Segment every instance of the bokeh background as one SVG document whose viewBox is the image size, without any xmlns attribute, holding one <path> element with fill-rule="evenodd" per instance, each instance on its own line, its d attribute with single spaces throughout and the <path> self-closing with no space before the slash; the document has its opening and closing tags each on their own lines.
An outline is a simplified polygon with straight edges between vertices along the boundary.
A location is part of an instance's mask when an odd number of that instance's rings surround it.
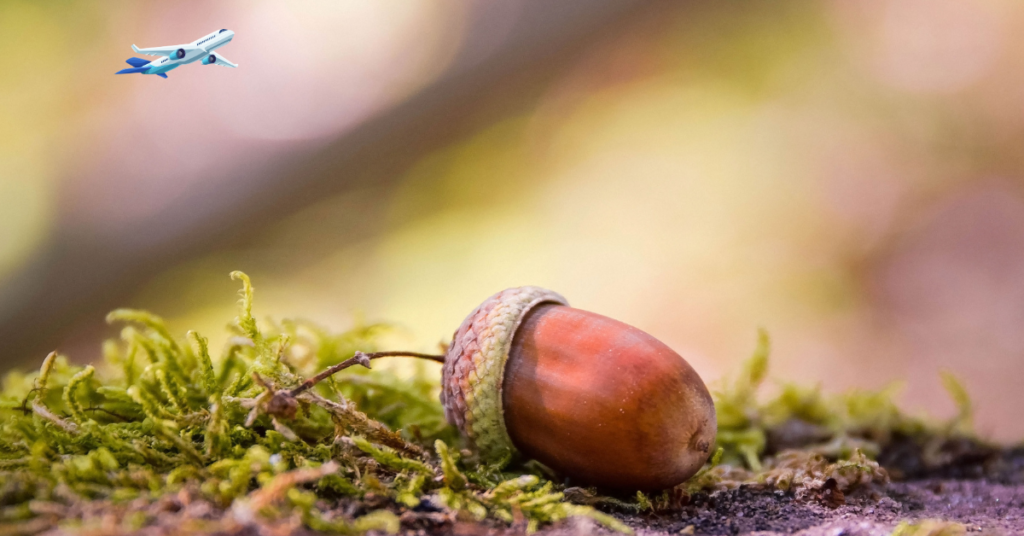
<svg viewBox="0 0 1024 536">
<path fill-rule="evenodd" d="M 98 359 L 101 339 L 116 332 L 102 322 L 106 311 L 119 306 L 147 308 L 165 316 L 178 333 L 193 328 L 222 341 L 234 312 L 237 286 L 226 274 L 238 268 L 254 277 L 259 317 L 305 317 L 339 330 L 360 322 L 388 321 L 399 327 L 388 343 L 404 349 L 433 351 L 483 298 L 510 285 L 534 284 L 556 289 L 577 306 L 635 324 L 679 350 L 711 383 L 732 371 L 752 351 L 759 326 L 774 337 L 772 376 L 838 391 L 906 382 L 899 400 L 906 409 L 944 417 L 954 412 L 937 372 L 952 370 L 974 395 L 980 433 L 1007 442 L 1024 436 L 1024 147 L 1024 4 L 1013 0 L 907 0 L 734 2 L 567 0 L 437 1 L 433 0 L 307 1 L 44 2 L 6 0 L 0 4 L 0 368 L 33 367 L 54 347 L 78 361 Z M 192 65 L 158 76 L 117 76 L 134 43 L 142 47 L 189 42 L 221 27 L 238 34 L 221 52 L 241 68 Z"/>
</svg>

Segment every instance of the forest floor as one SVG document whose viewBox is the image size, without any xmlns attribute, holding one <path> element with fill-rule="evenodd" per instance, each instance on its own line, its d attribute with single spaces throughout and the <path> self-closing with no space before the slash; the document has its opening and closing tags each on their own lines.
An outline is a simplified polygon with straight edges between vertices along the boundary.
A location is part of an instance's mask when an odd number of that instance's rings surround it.
<svg viewBox="0 0 1024 536">
<path fill-rule="evenodd" d="M 796 494 L 762 486 L 742 486 L 709 494 L 697 493 L 682 510 L 616 516 L 636 530 L 638 535 L 679 534 L 735 535 L 746 534 L 797 534 L 805 536 L 885 536 L 893 533 L 902 522 L 901 536 L 943 536 L 967 533 L 988 534 L 1024 534 L 1024 448 L 993 451 L 966 443 L 957 447 L 957 452 L 942 466 L 926 468 L 919 465 L 917 456 L 907 451 L 889 453 L 887 470 L 895 477 L 906 479 L 861 487 L 838 498 L 824 490 L 798 498 Z M 568 520 L 560 527 L 550 527 L 544 534 L 580 534 L 597 532 L 589 520 Z"/>
<path fill-rule="evenodd" d="M 505 534 L 640 534 L 728 535 L 751 534 L 958 536 L 967 533 L 1024 534 L 1024 446 L 1000 447 L 981 440 L 972 432 L 972 404 L 966 390 L 951 374 L 941 376 L 959 411 L 952 420 L 938 422 L 904 414 L 892 400 L 893 388 L 828 395 L 815 388 L 786 383 L 767 401 L 757 391 L 767 376 L 770 340 L 764 331 L 738 375 L 713 390 L 719 435 L 711 461 L 687 482 L 655 494 L 582 488 L 533 461 L 480 462 L 448 424 L 437 396 L 437 377 L 421 366 L 408 378 L 384 369 L 365 369 L 381 325 L 358 326 L 336 335 L 314 324 L 296 321 L 272 323 L 262 331 L 252 314 L 253 289 L 247 275 L 232 273 L 243 282 L 242 298 L 230 341 L 220 359 L 210 356 L 207 339 L 194 332 L 175 338 L 161 319 L 145 311 L 117 310 L 107 320 L 127 324 L 118 340 L 106 341 L 103 362 L 81 367 L 55 352 L 44 358 L 38 373 L 10 372 L 0 388 L 0 536 L 199 535 L 249 536 L 395 534 L 423 536 Z"/>
<path fill-rule="evenodd" d="M 965 531 L 998 534 L 1024 534 L 1024 484 L 1008 485 L 982 480 L 926 479 L 909 482 L 898 482 L 872 489 L 865 488 L 845 496 L 845 504 L 833 506 L 822 501 L 796 499 L 793 495 L 778 491 L 741 488 L 713 493 L 681 512 L 620 517 L 641 534 L 787 534 L 843 536 L 881 536 L 891 534 L 899 522 L 937 520 L 962 524 Z M 590 527 L 577 527 L 573 532 L 592 532 Z M 928 534 L 928 528 L 921 526 L 923 533 Z M 552 528 L 551 534 L 561 532 Z"/>
<path fill-rule="evenodd" d="M 639 513 L 603 508 L 633 529 L 638 536 L 671 535 L 761 535 L 794 534 L 805 536 L 958 536 L 966 533 L 1000 535 L 1024 534 L 1024 448 L 990 451 L 983 455 L 969 447 L 943 465 L 926 469 L 914 465 L 914 456 L 895 456 L 888 471 L 898 477 L 911 477 L 884 484 L 868 484 L 838 496 L 827 487 L 795 494 L 768 486 L 746 484 L 713 492 L 698 492 L 684 499 L 682 506 Z M 200 499 L 190 499 L 188 493 L 180 493 L 158 505 L 163 511 L 156 522 L 136 533 L 155 536 L 189 533 L 197 520 L 204 518 L 213 525 L 221 525 L 214 533 L 234 535 L 320 534 L 293 523 L 222 524 L 225 517 L 232 518 L 232 512 L 217 509 Z M 527 533 L 525 520 L 508 524 L 491 521 L 478 522 L 441 508 L 433 508 L 427 499 L 421 506 L 401 513 L 401 534 L 439 536 L 521 535 Z M 535 535 L 546 536 L 594 534 L 617 535 L 588 518 L 576 517 L 543 527 Z M 349 508 L 367 508 L 366 499 L 348 504 Z M 88 534 L 105 534 L 100 526 Z M 113 527 L 111 533 L 126 533 Z M 380 506 L 386 506 L 387 500 L 382 497 Z M 45 534 L 62 534 L 59 529 Z"/>
<path fill-rule="evenodd" d="M 634 529 L 638 536 L 671 534 L 744 535 L 798 534 L 804 536 L 888 536 L 901 524 L 911 524 L 900 534 L 912 536 L 949 536 L 967 533 L 1002 535 L 1024 534 L 1024 484 L 990 479 L 925 478 L 859 488 L 838 501 L 821 494 L 800 498 L 791 493 L 755 486 L 742 486 L 735 489 L 695 494 L 686 506 L 678 510 L 633 514 L 618 512 L 613 515 Z M 426 511 L 409 511 L 402 515 L 402 534 L 477 536 L 526 534 L 525 523 L 508 525 L 459 519 L 446 513 Z M 200 502 L 183 505 L 169 504 L 164 522 L 142 529 L 138 534 L 165 535 L 182 533 L 179 516 L 215 518 L 223 513 L 208 509 Z M 539 530 L 538 536 L 596 534 L 616 534 L 586 518 L 572 518 Z M 303 528 L 284 525 L 258 525 L 239 526 L 222 534 L 254 535 L 265 534 L 318 534 Z"/>
</svg>

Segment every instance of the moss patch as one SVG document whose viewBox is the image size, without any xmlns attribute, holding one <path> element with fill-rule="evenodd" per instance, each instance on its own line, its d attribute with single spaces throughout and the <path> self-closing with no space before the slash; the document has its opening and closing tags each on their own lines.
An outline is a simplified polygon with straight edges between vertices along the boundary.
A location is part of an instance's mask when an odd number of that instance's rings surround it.
<svg viewBox="0 0 1024 536">
<path fill-rule="evenodd" d="M 622 517 L 682 508 L 694 495 L 741 487 L 775 488 L 807 500 L 838 501 L 856 487 L 886 482 L 889 475 L 874 459 L 899 440 L 927 448 L 966 436 L 970 421 L 970 401 L 953 377 L 945 381 L 963 410 L 954 423 L 936 426 L 900 413 L 886 391 L 826 397 L 818 390 L 787 384 L 773 400 L 761 401 L 757 392 L 768 371 L 769 340 L 762 332 L 756 352 L 733 382 L 715 393 L 719 423 L 718 450 L 711 463 L 686 484 L 659 493 L 610 496 L 598 490 L 568 486 L 537 463 L 481 465 L 445 421 L 437 396 L 440 373 L 422 363 L 410 380 L 355 366 L 306 390 L 296 389 L 308 378 L 357 354 L 376 351 L 375 339 L 385 326 L 359 326 L 338 335 L 308 322 L 290 321 L 261 325 L 252 317 L 253 288 L 246 274 L 232 273 L 242 284 L 239 316 L 232 323 L 233 336 L 218 356 L 212 355 L 205 337 L 192 331 L 176 338 L 160 318 L 145 311 L 116 310 L 107 319 L 122 328 L 119 337 L 104 343 L 104 362 L 81 367 L 54 353 L 45 358 L 38 372 L 7 374 L 0 399 L 0 526 L 4 534 L 33 534 L 57 527 L 70 531 L 117 533 L 162 526 L 195 533 L 240 532 L 257 525 L 282 533 L 323 532 L 357 535 L 366 531 L 447 530 L 462 521 L 529 531 L 570 518 L 588 519 L 613 531 L 632 532 Z"/>
</svg>

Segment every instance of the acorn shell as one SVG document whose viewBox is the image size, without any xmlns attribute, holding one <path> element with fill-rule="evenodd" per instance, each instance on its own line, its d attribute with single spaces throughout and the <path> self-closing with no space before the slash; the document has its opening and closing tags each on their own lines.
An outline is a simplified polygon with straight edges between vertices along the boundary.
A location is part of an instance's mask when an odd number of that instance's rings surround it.
<svg viewBox="0 0 1024 536">
<path fill-rule="evenodd" d="M 471 313 L 456 332 L 445 359 L 441 398 L 448 421 L 457 426 L 475 447 L 485 463 L 519 452 L 578 482 L 610 488 L 655 490 L 676 486 L 695 474 L 708 458 L 717 430 L 714 403 L 701 378 L 679 354 L 646 332 L 610 318 L 569 307 L 563 296 L 535 286 L 509 289 L 492 296 Z"/>
<path fill-rule="evenodd" d="M 632 326 L 598 314 L 561 305 L 541 304 L 532 309 L 525 317 L 514 340 L 504 372 L 503 399 L 505 425 L 514 445 L 525 457 L 535 459 L 578 483 L 618 489 L 660 490 L 680 484 L 696 473 L 706 462 L 717 431 L 714 404 L 702 380 L 685 359 L 656 338 Z"/>
</svg>

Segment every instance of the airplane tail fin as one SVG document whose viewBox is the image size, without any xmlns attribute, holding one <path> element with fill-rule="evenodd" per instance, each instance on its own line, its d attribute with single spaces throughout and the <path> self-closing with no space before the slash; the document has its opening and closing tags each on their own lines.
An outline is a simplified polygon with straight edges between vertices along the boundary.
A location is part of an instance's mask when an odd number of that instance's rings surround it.
<svg viewBox="0 0 1024 536">
<path fill-rule="evenodd" d="M 147 65 L 152 61 L 133 57 L 126 60 L 126 63 L 130 64 L 134 68 L 138 68 Z"/>
<path fill-rule="evenodd" d="M 143 73 L 149 68 L 143 67 L 132 67 L 134 68 L 129 68 L 121 70 L 114 74 L 124 74 L 139 73 Z"/>
<path fill-rule="evenodd" d="M 163 73 L 157 73 L 157 75 L 165 79 L 169 78 L 168 77 L 167 74 Z"/>
</svg>

